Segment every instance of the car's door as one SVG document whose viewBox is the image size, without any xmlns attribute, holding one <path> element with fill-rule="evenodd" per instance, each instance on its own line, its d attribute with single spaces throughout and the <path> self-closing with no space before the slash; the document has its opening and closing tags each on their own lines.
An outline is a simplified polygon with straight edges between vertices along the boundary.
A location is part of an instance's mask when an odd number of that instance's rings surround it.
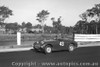
<svg viewBox="0 0 100 67">
<path fill-rule="evenodd" d="M 66 43 L 64 39 L 59 39 L 59 44 L 58 45 L 60 50 L 62 50 L 66 49 Z"/>
<path fill-rule="evenodd" d="M 54 43 L 54 49 L 59 50 L 65 49 L 65 41 L 64 43 L 63 39 L 56 39 Z"/>
<path fill-rule="evenodd" d="M 52 42 L 53 46 L 53 49 L 58 50 L 60 49 L 60 44 L 59 46 L 60 41 L 57 39 L 56 39 Z"/>
</svg>

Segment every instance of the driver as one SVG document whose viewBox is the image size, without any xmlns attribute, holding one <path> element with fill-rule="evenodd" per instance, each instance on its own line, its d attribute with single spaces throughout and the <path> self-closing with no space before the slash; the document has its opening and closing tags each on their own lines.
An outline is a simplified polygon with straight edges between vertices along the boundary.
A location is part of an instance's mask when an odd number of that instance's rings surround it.
<svg viewBox="0 0 100 67">
<path fill-rule="evenodd" d="M 56 35 L 54 39 L 62 39 L 64 37 L 61 35 Z"/>
</svg>

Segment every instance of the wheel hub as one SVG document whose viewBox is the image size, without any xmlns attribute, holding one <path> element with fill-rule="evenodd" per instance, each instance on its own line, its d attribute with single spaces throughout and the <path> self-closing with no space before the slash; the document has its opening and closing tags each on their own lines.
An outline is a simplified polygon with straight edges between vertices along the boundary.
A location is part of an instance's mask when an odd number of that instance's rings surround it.
<svg viewBox="0 0 100 67">
<path fill-rule="evenodd" d="M 48 46 L 46 50 L 49 54 L 51 52 L 51 48 L 49 47 Z"/>
<path fill-rule="evenodd" d="M 69 46 L 69 51 L 73 51 L 74 50 L 74 46 L 72 45 Z"/>
</svg>

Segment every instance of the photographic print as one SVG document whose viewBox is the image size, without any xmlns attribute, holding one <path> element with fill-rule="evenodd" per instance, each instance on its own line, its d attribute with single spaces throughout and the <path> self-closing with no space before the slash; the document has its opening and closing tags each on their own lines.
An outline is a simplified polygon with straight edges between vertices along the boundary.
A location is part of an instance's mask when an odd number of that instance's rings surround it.
<svg viewBox="0 0 100 67">
<path fill-rule="evenodd" d="M 0 0 L 0 67 L 100 67 L 100 1 L 98 0 Z"/>
</svg>

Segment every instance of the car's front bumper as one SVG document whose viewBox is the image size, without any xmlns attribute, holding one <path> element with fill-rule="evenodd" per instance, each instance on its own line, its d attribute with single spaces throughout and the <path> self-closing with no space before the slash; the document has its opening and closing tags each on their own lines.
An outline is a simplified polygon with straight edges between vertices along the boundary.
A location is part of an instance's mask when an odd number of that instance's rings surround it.
<svg viewBox="0 0 100 67">
<path fill-rule="evenodd" d="M 40 51 L 43 51 L 44 50 L 43 46 L 40 45 L 42 44 L 35 44 L 33 47 L 33 49 Z"/>
</svg>

